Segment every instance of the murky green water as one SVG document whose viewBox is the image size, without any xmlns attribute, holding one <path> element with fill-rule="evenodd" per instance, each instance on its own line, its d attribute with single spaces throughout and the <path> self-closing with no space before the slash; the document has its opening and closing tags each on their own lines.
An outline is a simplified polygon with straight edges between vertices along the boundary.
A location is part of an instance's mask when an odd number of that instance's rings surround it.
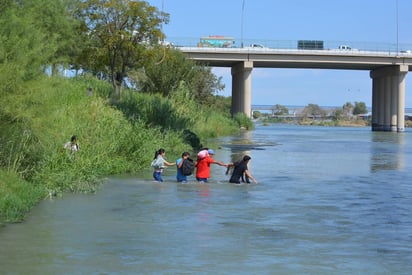
<svg viewBox="0 0 412 275">
<path fill-rule="evenodd" d="M 218 140 L 222 148 L 215 148 L 215 158 L 227 162 L 246 153 L 251 155 L 250 170 L 259 181 L 258 185 L 230 185 L 224 167 L 212 166 L 212 178 L 209 184 L 177 184 L 173 168 L 165 173 L 166 183 L 154 183 L 148 174 L 141 177 L 110 178 L 96 195 L 65 195 L 62 199 L 46 200 L 34 209 L 27 221 L 0 229 L 0 274 L 411 274 L 412 263 L 412 134 L 408 132 L 399 134 L 371 132 L 369 128 L 336 128 L 275 125 L 258 127 L 255 131 Z"/>
</svg>

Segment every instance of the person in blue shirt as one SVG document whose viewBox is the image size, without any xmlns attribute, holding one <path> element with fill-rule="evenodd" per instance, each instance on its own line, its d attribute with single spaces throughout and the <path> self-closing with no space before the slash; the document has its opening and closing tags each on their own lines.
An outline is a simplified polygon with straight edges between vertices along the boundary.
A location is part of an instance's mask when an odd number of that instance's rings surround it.
<svg viewBox="0 0 412 275">
<path fill-rule="evenodd" d="M 188 152 L 184 152 L 183 154 L 182 152 L 182 157 L 176 160 L 177 174 L 176 179 L 177 177 L 177 182 L 182 183 L 187 183 L 187 176 L 182 174 L 182 168 L 181 170 L 184 161 L 190 157 L 190 155 Z"/>
</svg>

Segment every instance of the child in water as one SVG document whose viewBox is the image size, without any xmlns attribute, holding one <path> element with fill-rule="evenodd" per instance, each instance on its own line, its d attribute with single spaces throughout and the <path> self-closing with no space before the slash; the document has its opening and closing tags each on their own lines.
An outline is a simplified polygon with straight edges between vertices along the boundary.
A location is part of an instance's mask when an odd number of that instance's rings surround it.
<svg viewBox="0 0 412 275">
<path fill-rule="evenodd" d="M 171 163 L 165 160 L 165 149 L 162 148 L 155 152 L 155 155 L 151 165 L 154 169 L 153 176 L 154 179 L 159 182 L 163 182 L 162 175 L 163 171 L 166 166 L 174 166 L 175 164 L 176 163 Z"/>
</svg>

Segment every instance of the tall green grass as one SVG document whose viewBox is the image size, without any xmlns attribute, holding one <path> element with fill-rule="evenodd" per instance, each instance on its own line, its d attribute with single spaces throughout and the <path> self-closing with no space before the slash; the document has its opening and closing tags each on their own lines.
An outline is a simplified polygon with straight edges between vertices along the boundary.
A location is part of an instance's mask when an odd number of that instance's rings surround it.
<svg viewBox="0 0 412 275">
<path fill-rule="evenodd" d="M 116 103 L 110 100 L 110 85 L 90 78 L 77 78 L 71 79 L 46 77 L 37 81 L 27 82 L 12 94 L 4 94 L 0 99 L 0 185 L 0 221 L 19 221 L 39 199 L 68 191 L 73 192 L 95 192 L 102 178 L 109 175 L 129 173 L 144 176 L 151 175 L 143 171 L 150 169 L 150 164 L 156 150 L 160 148 L 166 149 L 169 162 L 181 156 L 181 152 L 196 150 L 207 138 L 232 134 L 238 131 L 239 124 L 225 115 L 214 110 L 212 106 L 204 106 L 195 102 L 183 82 L 169 98 L 127 91 Z M 67 152 L 63 147 L 72 135 L 77 135 L 80 147 L 80 151 L 73 153 Z M 88 95 L 88 87 L 93 87 L 93 96 Z"/>
<path fill-rule="evenodd" d="M 25 216 L 36 203 L 44 197 L 45 190 L 40 186 L 32 184 L 24 180 L 15 173 L 0 168 L 0 192 L 1 196 L 0 203 L 0 225 L 5 222 L 17 222 L 23 220 Z"/>
<path fill-rule="evenodd" d="M 183 133 L 189 131 L 197 137 L 201 142 L 213 137 L 230 135 L 237 132 L 240 127 L 240 123 L 226 116 L 221 112 L 214 110 L 213 106 L 207 106 L 197 103 L 192 97 L 185 83 L 181 83 L 178 88 L 171 93 L 170 97 L 167 98 L 156 95 L 143 94 L 134 92 L 125 93 L 121 101 L 118 105 L 119 109 L 122 110 L 131 121 L 145 121 L 148 127 L 157 127 L 163 130 L 172 130 Z M 195 144 L 190 144 L 194 147 Z"/>
</svg>

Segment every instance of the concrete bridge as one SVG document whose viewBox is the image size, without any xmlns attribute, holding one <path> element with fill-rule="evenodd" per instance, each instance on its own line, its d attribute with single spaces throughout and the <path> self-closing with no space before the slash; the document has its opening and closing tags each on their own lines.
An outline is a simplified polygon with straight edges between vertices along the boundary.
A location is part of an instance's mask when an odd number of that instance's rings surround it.
<svg viewBox="0 0 412 275">
<path fill-rule="evenodd" d="M 404 132 L 405 100 L 405 75 L 412 70 L 412 53 L 386 52 L 330 49 L 320 50 L 284 49 L 258 48 L 215 48 L 179 47 L 179 49 L 191 59 L 213 67 L 231 67 L 232 81 L 232 115 L 241 112 L 251 116 L 251 85 L 253 68 L 297 68 L 322 69 L 369 70 L 372 81 L 372 131 L 395 131 Z"/>
</svg>

